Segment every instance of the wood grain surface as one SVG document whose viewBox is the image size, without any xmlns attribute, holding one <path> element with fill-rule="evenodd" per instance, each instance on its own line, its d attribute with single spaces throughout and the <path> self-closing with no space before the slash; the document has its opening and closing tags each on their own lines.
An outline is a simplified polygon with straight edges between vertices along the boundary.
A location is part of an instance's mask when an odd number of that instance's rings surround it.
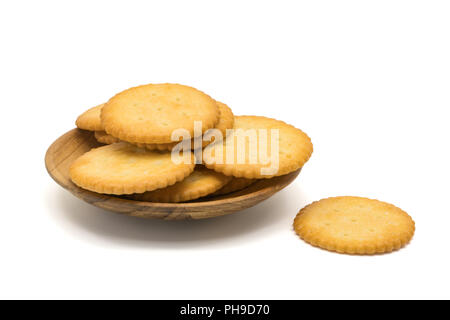
<svg viewBox="0 0 450 320">
<path fill-rule="evenodd" d="M 95 206 L 122 214 L 144 218 L 157 218 L 170 220 L 210 218 L 236 212 L 253 206 L 268 198 L 288 185 L 298 176 L 300 170 L 276 178 L 259 180 L 243 190 L 222 196 L 205 198 L 185 203 L 156 203 L 131 200 L 111 195 L 100 194 L 79 188 L 69 179 L 69 167 L 74 160 L 92 148 L 102 146 L 95 139 L 93 132 L 77 129 L 73 129 L 60 137 L 48 148 L 45 158 L 45 165 L 50 176 L 61 186 L 79 198 Z"/>
</svg>

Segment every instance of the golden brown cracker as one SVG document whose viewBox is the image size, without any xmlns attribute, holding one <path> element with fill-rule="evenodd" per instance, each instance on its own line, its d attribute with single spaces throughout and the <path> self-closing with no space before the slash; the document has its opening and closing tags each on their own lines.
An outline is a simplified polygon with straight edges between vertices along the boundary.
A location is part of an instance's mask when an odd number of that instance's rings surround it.
<svg viewBox="0 0 450 320">
<path fill-rule="evenodd" d="M 254 183 L 257 180 L 255 179 L 237 178 L 233 177 L 230 182 L 220 189 L 212 194 L 214 196 L 229 194 L 243 189 L 249 186 Z"/>
<path fill-rule="evenodd" d="M 231 109 L 225 104 L 218 101 L 217 100 L 217 104 L 219 109 L 220 115 L 219 120 L 215 127 L 215 129 L 219 130 L 224 138 L 226 137 L 227 128 L 228 129 L 232 129 L 234 125 L 234 115 Z M 203 147 L 205 147 L 209 144 L 215 141 L 213 136 L 211 136 L 211 139 L 207 141 L 205 139 L 203 142 Z M 206 136 L 210 136 L 207 133 Z"/>
<path fill-rule="evenodd" d="M 111 144 L 115 143 L 120 142 L 120 140 L 108 134 L 104 131 L 95 131 L 95 137 L 98 142 L 105 144 Z"/>
<path fill-rule="evenodd" d="M 401 248 L 411 240 L 415 231 L 415 223 L 408 214 L 395 206 L 381 201 L 358 197 L 350 197 L 346 196 L 324 199 L 313 203 L 300 210 L 294 221 L 294 228 L 296 232 L 302 239 L 311 244 L 327 250 L 351 254 L 367 254 L 386 253 Z"/>
<path fill-rule="evenodd" d="M 103 128 L 100 117 L 102 106 L 103 108 L 104 104 L 100 104 L 87 110 L 78 117 L 76 121 L 76 126 L 81 129 L 85 130 L 94 131 L 101 131 L 104 129 Z"/>
<path fill-rule="evenodd" d="M 203 132 L 215 126 L 219 119 L 219 110 L 216 102 L 206 94 L 194 88 L 178 84 L 149 84 L 128 89 L 116 95 L 107 102 L 103 108 L 101 114 L 102 123 L 107 133 L 124 141 L 135 143 L 172 143 L 171 135 L 174 130 L 182 128 L 188 131 L 190 135 L 194 138 L 194 121 L 201 121 Z"/>
<path fill-rule="evenodd" d="M 234 125 L 233 132 L 227 136 L 223 143 L 215 143 L 208 146 L 204 149 L 203 156 L 204 163 L 207 167 L 224 174 L 250 179 L 270 178 L 290 173 L 301 168 L 309 159 L 313 151 L 313 146 L 309 137 L 302 131 L 281 121 L 269 118 L 257 116 L 236 116 Z M 278 153 L 275 147 L 278 141 Z M 240 150 L 239 146 L 244 146 Z M 251 153 L 253 149 L 256 153 Z M 279 134 L 277 138 L 275 134 Z"/>
<path fill-rule="evenodd" d="M 200 165 L 199 164 L 191 174 L 183 180 L 169 187 L 139 194 L 132 195 L 131 197 L 136 200 L 142 201 L 159 202 L 183 202 L 199 198 L 210 194 L 221 188 L 231 180 L 231 177 L 229 177 L 206 168 Z"/>
<path fill-rule="evenodd" d="M 183 163 L 177 164 L 172 161 L 171 153 L 162 153 L 145 150 L 124 142 L 120 142 L 93 149 L 83 155 L 73 162 L 70 168 L 70 176 L 73 182 L 81 188 L 100 193 L 121 195 L 122 194 L 140 193 L 166 187 L 182 180 L 192 172 L 195 166 L 193 154 L 186 154 L 187 164 Z"/>
</svg>

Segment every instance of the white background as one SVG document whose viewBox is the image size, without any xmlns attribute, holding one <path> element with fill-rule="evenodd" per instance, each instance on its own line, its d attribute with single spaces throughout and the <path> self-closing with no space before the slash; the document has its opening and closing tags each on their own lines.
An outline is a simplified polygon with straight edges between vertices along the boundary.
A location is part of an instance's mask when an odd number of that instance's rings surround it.
<svg viewBox="0 0 450 320">
<path fill-rule="evenodd" d="M 290 298 L 450 298 L 449 289 L 449 201 L 450 9 L 449 1 L 355 1 L 73 1 L 3 1 L 0 5 L 1 161 L 0 298 L 224 298 Z M 154 82 L 176 82 L 194 86 L 229 105 L 236 114 L 264 115 L 287 121 L 310 134 L 316 150 L 300 176 L 291 186 L 258 206 L 230 216 L 208 220 L 175 222 L 129 218 L 98 209 L 78 200 L 51 180 L 44 167 L 44 152 L 55 139 L 73 127 L 76 117 L 87 108 L 103 102 L 116 93 L 131 86 Z M 300 240 L 292 230 L 292 220 L 300 208 L 314 200 L 337 195 L 354 195 L 375 198 L 393 203 L 408 212 L 416 222 L 417 231 L 411 244 L 396 253 L 367 257 L 341 255 L 314 248 Z"/>
</svg>

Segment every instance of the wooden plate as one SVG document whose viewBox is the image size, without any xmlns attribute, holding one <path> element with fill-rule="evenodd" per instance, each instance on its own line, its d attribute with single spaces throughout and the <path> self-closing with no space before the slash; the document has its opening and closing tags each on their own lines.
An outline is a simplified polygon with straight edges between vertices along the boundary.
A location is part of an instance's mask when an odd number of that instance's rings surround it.
<svg viewBox="0 0 450 320">
<path fill-rule="evenodd" d="M 69 167 L 74 160 L 92 148 L 102 146 L 96 140 L 92 132 L 77 129 L 73 129 L 60 137 L 50 146 L 46 153 L 45 162 L 48 173 L 56 182 L 79 198 L 95 206 L 112 211 L 142 218 L 158 218 L 171 220 L 182 219 L 199 219 L 219 216 L 239 211 L 253 206 L 268 198 L 288 185 L 298 176 L 300 170 L 276 178 L 259 180 L 245 189 L 226 195 L 201 199 L 185 203 L 157 203 L 129 200 L 116 196 L 100 194 L 82 189 L 72 183 L 69 177 Z"/>
</svg>

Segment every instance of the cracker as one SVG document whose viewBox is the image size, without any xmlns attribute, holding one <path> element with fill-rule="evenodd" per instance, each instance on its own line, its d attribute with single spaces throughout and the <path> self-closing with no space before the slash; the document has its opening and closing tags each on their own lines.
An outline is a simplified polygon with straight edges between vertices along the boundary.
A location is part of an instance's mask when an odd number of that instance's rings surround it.
<svg viewBox="0 0 450 320">
<path fill-rule="evenodd" d="M 183 202 L 196 199 L 210 194 L 221 188 L 231 180 L 231 177 L 229 177 L 206 168 L 200 165 L 196 167 L 192 174 L 183 180 L 173 185 L 166 188 L 148 192 L 141 194 L 136 194 L 131 196 L 133 199 L 141 201 L 158 202 Z"/>
<path fill-rule="evenodd" d="M 124 142 L 121 142 L 93 149 L 83 155 L 73 162 L 70 168 L 70 176 L 73 182 L 80 187 L 94 192 L 119 195 L 124 194 L 140 193 L 166 187 L 182 180 L 192 172 L 195 166 L 193 154 L 186 154 L 188 164 L 183 163 L 179 164 L 174 163 L 171 158 L 171 153 L 165 153 L 153 152 L 145 150 Z"/>
<path fill-rule="evenodd" d="M 223 143 L 215 143 L 208 146 L 204 149 L 203 156 L 204 163 L 207 167 L 224 174 L 250 179 L 270 178 L 290 173 L 302 167 L 309 159 L 313 151 L 313 146 L 310 139 L 305 133 L 298 129 L 281 121 L 269 118 L 257 116 L 235 116 L 234 131 L 229 134 Z M 245 141 L 244 148 L 241 153 L 238 147 L 242 137 Z M 255 134 L 254 139 L 246 137 L 246 133 L 251 131 Z M 277 132 L 279 136 L 272 139 L 272 131 Z M 251 157 L 251 149 L 255 150 L 256 158 Z M 279 148 L 278 153 L 274 147 L 277 140 Z M 265 141 L 266 146 L 262 149 L 260 141 Z M 266 138 L 260 132 L 267 132 Z M 242 161 L 238 160 L 242 156 Z M 278 156 L 278 164 L 276 159 Z"/>
<path fill-rule="evenodd" d="M 218 101 L 215 103 L 217 103 L 219 110 L 220 115 L 219 120 L 214 129 L 218 129 L 222 134 L 223 138 L 225 138 L 227 129 L 232 129 L 234 125 L 234 115 L 231 109 L 225 104 Z M 215 141 L 212 138 L 211 141 L 203 141 L 203 147 L 205 147 L 209 144 Z"/>
<path fill-rule="evenodd" d="M 233 128 L 234 122 L 234 116 L 231 109 L 225 104 L 220 102 L 216 102 L 218 106 L 220 115 L 219 120 L 215 127 L 217 129 L 222 133 L 224 139 L 226 135 L 226 130 Z M 134 144 L 140 147 L 145 148 L 149 150 L 157 150 L 164 151 L 171 150 L 180 142 L 171 142 L 173 143 L 157 144 L 142 144 L 136 143 Z M 208 145 L 213 142 L 215 137 L 211 137 L 211 139 L 206 140 L 202 140 L 202 149 Z M 192 139 L 191 145 L 191 149 L 194 149 L 194 140 Z"/>
<path fill-rule="evenodd" d="M 187 86 L 176 84 L 149 84 L 128 89 L 116 95 L 107 102 L 101 111 L 101 119 L 107 133 L 124 141 L 135 143 L 172 143 L 171 135 L 173 131 L 180 128 L 185 128 L 194 138 L 194 121 L 201 121 L 203 132 L 215 126 L 219 118 L 219 111 L 215 100 L 199 90 Z"/>
<path fill-rule="evenodd" d="M 407 244 L 412 238 L 415 230 L 415 223 L 407 213 L 393 205 L 381 201 L 357 197 L 336 197 L 321 200 L 313 203 L 300 210 L 294 221 L 294 228 L 296 232 L 302 239 L 311 244 L 327 250 L 351 254 L 367 254 L 386 253 L 400 248 Z"/>
<path fill-rule="evenodd" d="M 100 104 L 87 110 L 78 117 L 76 121 L 76 126 L 81 129 L 85 130 L 94 131 L 101 131 L 104 129 L 103 128 L 100 117 L 101 111 L 104 104 Z"/>
<path fill-rule="evenodd" d="M 214 193 L 211 195 L 215 196 L 228 194 L 237 191 L 241 190 L 249 186 L 255 182 L 257 180 L 253 179 L 239 178 L 235 178 L 233 177 L 230 182 L 225 185 L 225 186 Z"/>
<path fill-rule="evenodd" d="M 144 148 L 151 151 L 155 150 L 162 151 L 171 151 L 173 147 L 174 147 L 180 142 L 172 142 L 174 143 L 169 143 L 153 144 L 135 143 L 131 143 L 141 148 Z"/>
<path fill-rule="evenodd" d="M 104 131 L 95 131 L 95 137 L 98 142 L 105 144 L 111 144 L 115 143 L 120 142 L 120 140 L 108 134 Z"/>
</svg>

